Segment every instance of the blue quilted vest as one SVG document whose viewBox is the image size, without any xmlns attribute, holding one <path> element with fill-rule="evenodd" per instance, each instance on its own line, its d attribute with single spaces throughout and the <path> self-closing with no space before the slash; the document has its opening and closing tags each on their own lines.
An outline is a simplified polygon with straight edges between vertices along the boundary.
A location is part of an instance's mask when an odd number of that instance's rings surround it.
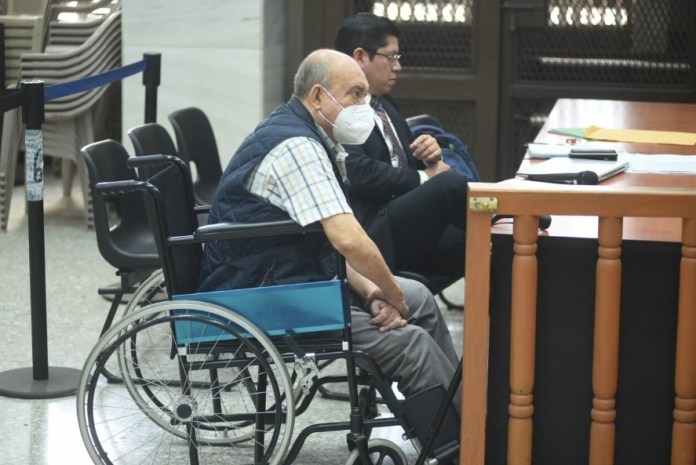
<svg viewBox="0 0 696 465">
<path fill-rule="evenodd" d="M 331 279 L 337 275 L 337 262 L 335 253 L 331 245 L 323 234 L 313 234 L 305 236 L 288 236 L 228 241 L 218 241 L 206 244 L 202 260 L 199 291 L 205 291 L 245 288 L 316 281 Z M 251 194 L 244 187 L 244 181 L 247 176 L 275 146 L 291 137 L 305 137 L 314 139 L 323 144 L 340 184 L 342 179 L 328 147 L 320 135 L 310 114 L 298 99 L 293 98 L 286 104 L 280 106 L 255 128 L 254 132 L 246 138 L 231 160 L 222 176 L 209 216 L 209 223 L 230 222 L 244 223 L 289 220 L 288 214 L 259 197 Z"/>
</svg>

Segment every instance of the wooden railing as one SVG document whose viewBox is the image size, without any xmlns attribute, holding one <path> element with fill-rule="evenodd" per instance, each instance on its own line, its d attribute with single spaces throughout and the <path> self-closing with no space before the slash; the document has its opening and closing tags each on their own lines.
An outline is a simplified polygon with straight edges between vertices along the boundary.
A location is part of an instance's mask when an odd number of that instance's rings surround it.
<svg viewBox="0 0 696 465">
<path fill-rule="evenodd" d="M 486 463 L 485 454 L 489 340 L 489 322 L 491 259 L 491 213 L 515 215 L 513 228 L 514 256 L 512 266 L 512 291 L 510 350 L 510 390 L 507 455 L 507 464 L 531 464 L 533 437 L 537 291 L 537 262 L 538 216 L 544 214 L 598 216 L 598 257 L 596 269 L 596 282 L 592 379 L 592 408 L 586 413 L 591 418 L 589 456 L 590 464 L 614 464 L 615 443 L 616 397 L 618 379 L 623 227 L 625 217 L 681 218 L 681 255 L 674 382 L 675 397 L 673 417 L 671 459 L 673 464 L 696 464 L 696 189 L 587 186 L 564 186 L 527 182 L 508 183 L 472 183 L 469 190 L 466 259 L 466 285 L 464 327 L 464 364 L 462 394 L 462 419 L 460 463 L 470 465 Z"/>
</svg>

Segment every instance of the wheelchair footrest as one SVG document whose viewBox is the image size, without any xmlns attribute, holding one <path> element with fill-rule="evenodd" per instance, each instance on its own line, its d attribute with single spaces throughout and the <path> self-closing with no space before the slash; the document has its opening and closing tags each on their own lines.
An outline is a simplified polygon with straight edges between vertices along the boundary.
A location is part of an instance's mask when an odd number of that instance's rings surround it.
<svg viewBox="0 0 696 465">
<path fill-rule="evenodd" d="M 436 435 L 433 444 L 433 452 L 442 447 L 450 448 L 453 443 L 458 444 L 459 440 L 460 422 L 459 416 L 453 407 L 449 406 L 443 422 L 438 431 L 433 431 L 435 416 L 445 396 L 445 388 L 441 385 L 436 385 L 412 395 L 403 401 L 402 408 L 409 426 L 421 444 L 425 444 L 432 433 Z"/>
</svg>

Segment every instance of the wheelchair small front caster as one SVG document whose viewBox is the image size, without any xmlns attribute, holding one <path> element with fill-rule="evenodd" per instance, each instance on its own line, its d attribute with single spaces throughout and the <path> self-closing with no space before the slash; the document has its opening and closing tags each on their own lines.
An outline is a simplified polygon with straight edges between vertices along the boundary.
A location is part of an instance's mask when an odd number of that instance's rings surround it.
<svg viewBox="0 0 696 465">
<path fill-rule="evenodd" d="M 391 441 L 384 439 L 373 439 L 368 442 L 368 452 L 372 464 L 393 465 L 407 465 L 408 463 L 405 455 L 400 447 Z M 354 449 L 346 461 L 344 465 L 363 465 L 357 449 Z"/>
</svg>

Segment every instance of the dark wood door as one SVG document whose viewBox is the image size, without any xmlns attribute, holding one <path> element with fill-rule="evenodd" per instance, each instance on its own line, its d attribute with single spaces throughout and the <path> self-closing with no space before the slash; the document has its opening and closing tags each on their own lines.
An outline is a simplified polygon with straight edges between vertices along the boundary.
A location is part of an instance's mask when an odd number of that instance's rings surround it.
<svg viewBox="0 0 696 465">
<path fill-rule="evenodd" d="M 696 102 L 696 3 L 692 0 L 669 0 L 637 2 L 629 0 L 287 0 L 288 14 L 287 93 L 289 97 L 293 73 L 304 56 L 315 48 L 331 47 L 336 29 L 344 18 L 358 11 L 369 11 L 392 18 L 400 26 L 403 70 L 394 91 L 406 115 L 427 113 L 437 117 L 446 129 L 461 136 L 468 145 L 483 179 L 489 182 L 513 176 L 525 151 L 525 143 L 533 141 L 558 97 L 626 100 Z"/>
<path fill-rule="evenodd" d="M 620 100 L 696 102 L 696 4 L 691 0 L 667 0 L 651 2 L 638 2 L 630 0 L 505 0 L 502 7 L 499 126 L 498 179 L 512 177 L 525 150 L 525 143 L 532 141 L 542 126 L 556 99 L 564 97 Z"/>
</svg>

